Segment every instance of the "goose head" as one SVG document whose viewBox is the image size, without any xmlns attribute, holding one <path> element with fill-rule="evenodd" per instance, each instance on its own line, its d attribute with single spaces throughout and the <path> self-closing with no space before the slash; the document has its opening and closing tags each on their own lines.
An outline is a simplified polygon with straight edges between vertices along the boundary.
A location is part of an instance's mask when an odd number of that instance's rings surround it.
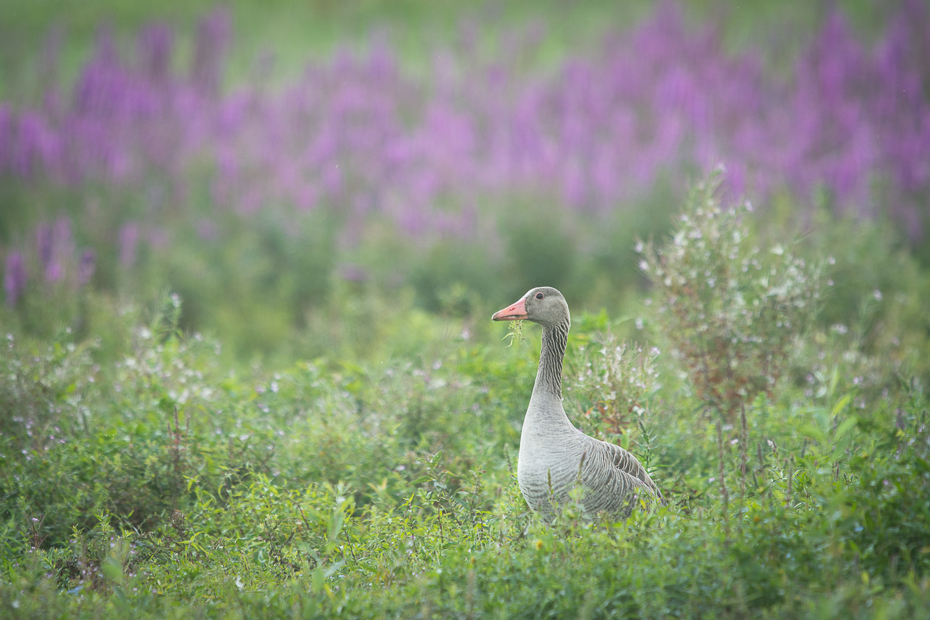
<svg viewBox="0 0 930 620">
<path fill-rule="evenodd" d="M 570 314 L 568 305 L 563 296 L 557 289 L 550 287 L 537 287 L 530 290 L 518 301 L 492 315 L 492 321 L 529 320 L 545 327 L 553 327 L 565 324 L 570 324 Z"/>
</svg>

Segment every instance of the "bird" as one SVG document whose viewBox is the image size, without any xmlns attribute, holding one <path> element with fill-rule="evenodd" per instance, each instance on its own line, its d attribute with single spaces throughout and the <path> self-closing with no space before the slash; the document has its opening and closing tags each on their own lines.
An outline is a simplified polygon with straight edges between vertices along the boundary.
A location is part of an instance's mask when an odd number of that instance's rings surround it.
<svg viewBox="0 0 930 620">
<path fill-rule="evenodd" d="M 528 320 L 542 326 L 541 349 L 538 370 L 521 432 L 517 471 L 517 480 L 522 494 L 530 508 L 548 522 L 553 520 L 559 507 L 564 507 L 570 498 L 570 491 L 578 485 L 582 486 L 581 503 L 586 514 L 592 516 L 600 513 L 627 518 L 638 498 L 663 500 L 660 490 L 634 455 L 618 446 L 586 435 L 572 424 L 563 408 L 561 386 L 563 360 L 571 323 L 569 307 L 564 297 L 557 289 L 546 286 L 533 288 L 517 301 L 492 315 L 494 321 Z"/>
</svg>

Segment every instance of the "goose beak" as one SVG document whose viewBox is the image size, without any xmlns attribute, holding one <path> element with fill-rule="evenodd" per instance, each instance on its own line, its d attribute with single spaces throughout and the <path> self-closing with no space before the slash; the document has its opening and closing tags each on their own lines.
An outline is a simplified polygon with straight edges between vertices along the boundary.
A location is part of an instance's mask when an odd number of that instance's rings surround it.
<svg viewBox="0 0 930 620">
<path fill-rule="evenodd" d="M 527 318 L 527 313 L 525 305 L 525 299 L 522 299 L 517 302 L 499 311 L 492 315 L 492 320 L 497 321 L 522 320 Z"/>
</svg>

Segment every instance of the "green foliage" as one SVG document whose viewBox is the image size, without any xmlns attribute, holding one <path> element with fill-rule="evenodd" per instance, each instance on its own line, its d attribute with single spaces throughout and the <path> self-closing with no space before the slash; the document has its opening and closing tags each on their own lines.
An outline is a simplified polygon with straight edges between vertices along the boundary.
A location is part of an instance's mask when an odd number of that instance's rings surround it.
<svg viewBox="0 0 930 620">
<path fill-rule="evenodd" d="M 851 221 L 829 222 L 816 223 L 814 230 L 804 241 L 803 251 L 810 257 L 825 257 L 831 285 L 811 334 L 802 344 L 801 359 L 819 361 L 811 365 L 813 377 L 831 376 L 835 372 L 841 389 L 854 389 L 861 398 L 860 403 L 881 397 L 882 392 L 899 392 L 902 377 L 917 376 L 925 386 L 930 378 L 930 317 L 925 310 L 930 304 L 930 281 L 927 270 L 920 268 L 915 258 L 902 249 L 887 227 L 878 224 L 856 223 Z M 819 380 L 812 382 L 803 374 L 798 373 L 797 380 L 811 385 L 824 383 Z"/>
<path fill-rule="evenodd" d="M 566 391 L 580 401 L 584 410 L 584 423 L 593 425 L 592 434 L 600 439 L 612 442 L 627 443 L 630 431 L 638 432 L 642 417 L 646 414 L 651 399 L 659 388 L 657 363 L 660 352 L 655 346 L 648 350 L 640 345 L 621 342 L 610 331 L 587 337 L 576 337 L 575 342 L 584 342 L 578 346 L 578 352 L 567 372 L 568 385 Z"/>
<path fill-rule="evenodd" d="M 749 230 L 742 220 L 751 209 L 745 204 L 724 212 L 715 194 L 721 178 L 719 171 L 696 186 L 671 240 L 659 248 L 643 247 L 644 258 L 641 265 L 656 289 L 662 330 L 672 343 L 676 355 L 684 365 L 699 397 L 732 421 L 738 408 L 761 392 L 770 393 L 787 366 L 789 349 L 816 312 L 822 287 L 819 267 L 808 265 L 779 243 L 765 252 L 750 245 Z"/>
<path fill-rule="evenodd" d="M 291 345 L 304 361 L 231 366 L 216 340 L 183 330 L 181 299 L 168 294 L 150 312 L 89 295 L 85 323 L 36 340 L 11 323 L 0 362 L 0 611 L 2 617 L 263 617 L 364 618 L 374 617 L 653 618 L 679 617 L 921 618 L 930 607 L 930 411 L 921 374 L 908 374 L 910 353 L 890 369 L 881 369 L 898 352 L 874 345 L 924 329 L 915 315 L 888 308 L 862 330 L 834 330 L 836 318 L 804 318 L 789 381 L 742 402 L 753 431 L 739 434 L 728 424 L 715 428 L 701 412 L 704 405 L 651 345 L 619 340 L 631 322 L 607 312 L 576 312 L 565 367 L 566 409 L 577 426 L 628 447 L 648 464 L 669 502 L 619 522 L 587 520 L 573 503 L 548 527 L 528 511 L 515 480 L 516 449 L 539 350 L 536 337 L 510 348 L 488 315 L 521 291 L 493 301 L 449 289 L 439 315 L 417 310 L 413 288 L 384 295 L 375 282 L 332 280 L 324 305 L 310 313 Z M 704 286 L 693 302 L 689 325 L 703 325 L 709 310 L 722 310 L 718 287 Z M 746 284 L 738 271 L 734 289 L 748 299 L 765 295 L 757 273 Z M 789 254 L 749 254 L 776 271 L 767 284 L 774 287 Z M 757 318 L 728 326 L 767 339 Z M 643 305 L 645 340 L 660 321 Z M 753 234 L 729 249 L 740 259 Z M 732 254 L 707 259 L 716 270 Z M 719 212 L 707 228 L 731 221 Z"/>
</svg>

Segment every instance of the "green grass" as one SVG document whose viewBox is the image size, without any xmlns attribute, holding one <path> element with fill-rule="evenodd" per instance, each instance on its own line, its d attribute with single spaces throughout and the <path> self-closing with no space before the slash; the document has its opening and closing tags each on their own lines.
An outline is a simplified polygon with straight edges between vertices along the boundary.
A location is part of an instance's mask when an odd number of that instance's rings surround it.
<svg viewBox="0 0 930 620">
<path fill-rule="evenodd" d="M 654 617 L 921 617 L 930 602 L 930 476 L 927 402 L 913 384 L 896 396 L 861 404 L 850 377 L 828 377 L 811 398 L 791 389 L 777 401 L 756 400 L 749 409 L 752 444 L 749 474 L 739 475 L 735 449 L 728 456 L 731 535 L 726 541 L 719 515 L 713 424 L 670 373 L 663 373 L 665 386 L 652 396 L 643 427 L 652 436 L 646 456 L 642 433 L 629 429 L 634 451 L 648 458 L 671 504 L 652 512 L 638 510 L 628 522 L 588 521 L 571 505 L 552 528 L 528 514 L 513 477 L 519 425 L 535 369 L 534 345 L 474 344 L 450 338 L 412 358 L 380 363 L 341 361 L 301 363 L 278 373 L 232 373 L 215 362 L 215 344 L 175 333 L 168 318 L 134 327 L 130 316 L 120 363 L 95 365 L 96 345 L 73 343 L 67 333 L 45 348 L 11 344 L 0 387 L 3 408 L 21 415 L 4 418 L 2 444 L 3 525 L 0 606 L 9 617 L 91 616 L 206 617 Z M 577 319 L 571 359 L 605 317 Z"/>
<path fill-rule="evenodd" d="M 551 527 L 529 513 L 514 480 L 520 425 L 536 369 L 538 327 L 525 325 L 526 341 L 507 347 L 504 327 L 490 322 L 484 305 L 501 306 L 513 300 L 475 300 L 474 312 L 446 316 L 416 310 L 412 294 L 383 298 L 349 290 L 333 297 L 327 329 L 307 326 L 306 343 L 329 336 L 328 355 L 285 365 L 230 365 L 218 342 L 177 329 L 184 302 L 173 296 L 147 311 L 92 297 L 83 302 L 94 314 L 81 335 L 67 329 L 46 340 L 10 333 L 0 365 L 0 520 L 0 610 L 7 617 L 384 617 L 631 618 L 702 617 L 919 618 L 930 609 L 930 417 L 926 396 L 925 327 L 907 308 L 922 276 L 918 270 L 903 290 L 886 289 L 887 304 L 864 304 L 874 291 L 844 288 L 843 296 L 860 300 L 859 319 L 841 330 L 824 318 L 807 323 L 777 390 L 746 403 L 748 434 L 726 425 L 723 451 L 716 440 L 715 413 L 697 398 L 666 345 L 658 303 L 637 306 L 644 330 L 625 317 L 575 312 L 566 366 L 567 411 L 584 431 L 615 438 L 646 462 L 670 503 L 637 511 L 626 522 L 586 516 L 571 502 Z M 860 224 L 835 239 L 819 234 L 820 250 L 837 254 L 830 276 L 841 278 L 851 259 L 837 250 L 866 243 L 878 279 L 900 274 L 903 261 Z M 633 334 L 663 348 L 644 362 L 635 348 L 616 353 L 617 334 Z M 730 495 L 726 505 L 721 499 L 720 463 Z M 747 442 L 745 469 L 739 442 Z"/>
</svg>

